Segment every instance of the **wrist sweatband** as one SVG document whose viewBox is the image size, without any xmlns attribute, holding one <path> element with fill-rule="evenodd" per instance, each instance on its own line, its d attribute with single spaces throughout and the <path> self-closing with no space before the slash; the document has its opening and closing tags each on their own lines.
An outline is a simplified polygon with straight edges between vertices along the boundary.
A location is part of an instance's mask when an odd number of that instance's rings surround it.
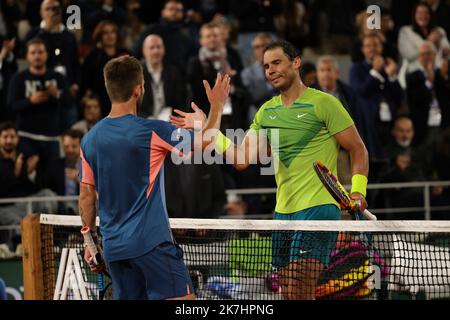
<svg viewBox="0 0 450 320">
<path fill-rule="evenodd" d="M 352 176 L 352 184 L 351 193 L 357 192 L 361 194 L 365 197 L 366 197 L 366 192 L 367 184 L 368 180 L 366 176 L 360 174 L 356 174 Z"/>
<path fill-rule="evenodd" d="M 231 146 L 232 142 L 230 139 L 223 135 L 221 131 L 219 131 L 216 138 L 215 143 L 215 151 L 220 154 L 222 154 Z"/>
</svg>

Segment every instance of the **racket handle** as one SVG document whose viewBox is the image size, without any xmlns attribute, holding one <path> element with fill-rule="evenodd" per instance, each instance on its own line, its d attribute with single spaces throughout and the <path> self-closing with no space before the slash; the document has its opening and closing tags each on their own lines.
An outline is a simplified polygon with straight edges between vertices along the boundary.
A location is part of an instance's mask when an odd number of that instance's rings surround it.
<svg viewBox="0 0 450 320">
<path fill-rule="evenodd" d="M 95 244 L 91 234 L 90 229 L 87 225 L 81 229 L 81 234 L 83 235 L 84 241 L 91 255 L 94 259 L 94 263 L 97 265 L 101 263 L 102 262 L 101 255 L 98 251 L 96 244 Z"/>
<path fill-rule="evenodd" d="M 369 211 L 367 209 L 362 212 L 362 213 L 366 218 L 368 220 L 376 221 L 377 219 L 377 217 Z"/>
</svg>

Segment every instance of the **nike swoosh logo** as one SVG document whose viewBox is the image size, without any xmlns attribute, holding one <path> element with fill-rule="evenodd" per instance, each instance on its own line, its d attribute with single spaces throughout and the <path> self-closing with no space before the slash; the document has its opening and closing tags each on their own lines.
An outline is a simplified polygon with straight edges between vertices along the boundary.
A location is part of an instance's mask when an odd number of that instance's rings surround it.
<svg viewBox="0 0 450 320">
<path fill-rule="evenodd" d="M 308 114 L 303 114 L 301 115 L 297 114 L 297 118 L 299 119 L 307 115 Z"/>
<path fill-rule="evenodd" d="M 301 250 L 297 253 L 299 254 L 303 254 L 308 253 L 312 250 L 308 251 L 305 251 Z"/>
<path fill-rule="evenodd" d="M 269 116 L 269 118 L 273 120 L 276 119 L 276 116 Z"/>
</svg>

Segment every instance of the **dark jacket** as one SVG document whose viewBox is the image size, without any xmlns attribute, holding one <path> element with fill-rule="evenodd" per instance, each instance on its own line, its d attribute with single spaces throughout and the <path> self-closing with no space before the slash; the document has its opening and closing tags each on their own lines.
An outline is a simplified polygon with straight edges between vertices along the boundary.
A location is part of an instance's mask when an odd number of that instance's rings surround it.
<svg viewBox="0 0 450 320">
<path fill-rule="evenodd" d="M 187 87 L 184 79 L 176 67 L 169 65 L 164 65 L 163 68 L 161 77 L 164 87 L 164 93 L 166 106 L 177 108 L 183 110 L 187 109 Z M 152 85 L 153 80 L 145 64 L 143 66 L 144 79 L 145 83 L 144 85 L 145 91 L 142 103 L 138 110 L 138 116 L 147 118 L 153 114 L 153 93 L 151 83 Z"/>
<path fill-rule="evenodd" d="M 54 71 L 48 71 L 42 76 L 38 76 L 31 74 L 29 70 L 24 70 L 14 75 L 10 83 L 8 93 L 8 105 L 16 115 L 18 129 L 32 133 L 54 136 L 61 134 L 64 129 L 63 125 L 64 121 L 63 117 L 65 109 L 71 106 L 72 100 L 69 93 L 66 78 Z M 45 88 L 47 82 L 56 82 L 59 90 L 61 90 L 61 95 L 59 99 L 51 97 L 48 101 L 38 105 L 33 105 L 29 99 L 32 93 Z"/>
<path fill-rule="evenodd" d="M 380 103 L 384 101 L 388 104 L 393 120 L 395 119 L 398 110 L 401 104 L 403 96 L 403 91 L 398 81 L 389 81 L 388 77 L 384 71 L 380 72 L 386 82 L 383 83 L 378 79 L 369 74 L 372 66 L 365 61 L 354 63 L 350 70 L 350 84 L 357 94 L 361 108 L 360 108 L 364 121 L 364 128 L 362 135 L 371 159 L 378 160 L 385 159 L 386 155 L 379 135 L 378 128 L 381 123 L 379 112 Z"/>
<path fill-rule="evenodd" d="M 418 70 L 406 76 L 407 88 L 407 98 L 411 117 L 414 123 L 415 131 L 416 144 L 421 144 L 426 137 L 428 125 L 429 106 L 433 98 L 433 91 L 440 107 L 442 116 L 441 127 L 444 128 L 450 126 L 450 79 L 445 80 L 441 77 L 440 70 L 436 70 L 435 75 L 435 79 L 432 90 L 426 86 L 426 80 L 424 72 L 420 70 Z"/>
</svg>

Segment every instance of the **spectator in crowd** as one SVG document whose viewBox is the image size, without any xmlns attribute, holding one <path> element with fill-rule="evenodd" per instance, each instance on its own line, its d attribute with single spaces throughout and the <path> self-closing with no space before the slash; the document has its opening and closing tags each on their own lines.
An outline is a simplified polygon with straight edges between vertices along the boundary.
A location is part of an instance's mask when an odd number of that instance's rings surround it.
<svg viewBox="0 0 450 320">
<path fill-rule="evenodd" d="M 39 26 L 30 30 L 26 37 L 26 41 L 37 37 L 43 39 L 46 45 L 48 55 L 47 64 L 48 70 L 53 70 L 67 77 L 71 95 L 75 97 L 79 90 L 80 72 L 79 74 L 80 67 L 78 55 L 78 45 L 74 34 L 67 29 L 62 22 L 62 6 L 58 0 L 45 0 L 41 3 L 40 12 L 42 20 Z"/>
<path fill-rule="evenodd" d="M 357 40 L 353 42 L 353 46 L 351 54 L 352 56 L 352 61 L 355 62 L 364 60 L 364 56 L 361 51 L 362 41 L 363 37 L 368 34 L 377 34 L 380 38 L 384 49 L 383 52 L 383 57 L 390 57 L 396 61 L 398 56 L 398 51 L 396 45 L 397 40 L 394 29 L 395 25 L 390 13 L 382 9 L 381 12 L 381 24 L 380 29 L 369 29 L 367 24 L 367 20 L 369 16 L 367 10 L 363 10 L 363 11 L 357 14 L 355 19 L 358 32 L 358 36 Z"/>
<path fill-rule="evenodd" d="M 346 109 L 355 122 L 355 125 L 360 133 L 363 129 L 363 121 L 361 111 L 357 99 L 356 94 L 352 88 L 339 79 L 339 66 L 335 58 L 329 55 L 319 56 L 316 65 L 318 82 L 312 86 L 312 87 L 332 95 L 338 99 Z M 338 155 L 338 166 L 339 180 L 345 184 L 351 184 L 351 179 L 352 175 L 351 168 L 350 157 L 347 151 L 341 148 Z"/>
<path fill-rule="evenodd" d="M 120 30 L 127 22 L 127 11 L 118 5 L 118 1 L 112 0 L 100 0 L 97 7 L 87 13 L 87 16 L 85 22 L 85 35 L 92 39 L 92 33 L 100 22 L 106 20 L 114 22 Z"/>
<path fill-rule="evenodd" d="M 36 38 L 29 41 L 26 47 L 26 59 L 29 65 L 27 69 L 15 74 L 11 80 L 9 88 L 8 99 L 8 104 L 16 114 L 17 120 L 17 125 L 21 139 L 21 149 L 26 157 L 30 156 L 34 154 L 38 154 L 43 165 L 50 159 L 59 157 L 59 136 L 63 131 L 62 118 L 64 109 L 71 105 L 71 98 L 65 77 L 52 69 L 48 69 L 46 64 L 48 57 L 45 42 L 41 39 Z"/>
<path fill-rule="evenodd" d="M 144 63 L 143 67 L 144 73 L 144 84 L 145 92 L 143 98 L 143 102 L 138 109 L 138 115 L 146 118 L 150 117 L 164 120 L 168 120 L 172 110 L 172 106 L 182 110 L 186 109 L 187 97 L 187 87 L 185 81 L 176 67 L 164 63 L 165 49 L 162 38 L 155 34 L 151 34 L 145 39 L 142 50 L 144 58 Z"/>
<path fill-rule="evenodd" d="M 407 98 L 411 116 L 416 132 L 416 143 L 420 144 L 424 143 L 432 145 L 441 128 L 445 128 L 450 126 L 450 93 L 449 64 L 449 60 L 444 60 L 438 69 L 436 65 L 435 61 L 436 50 L 433 43 L 426 41 L 420 45 L 417 59 L 418 70 L 407 75 Z"/>
<path fill-rule="evenodd" d="M 437 25 L 442 27 L 445 31 L 448 36 L 450 33 L 450 6 L 448 1 L 442 0 L 424 0 L 432 9 L 435 17 L 436 23 Z"/>
<path fill-rule="evenodd" d="M 87 56 L 82 66 L 83 93 L 93 93 L 99 97 L 102 110 L 102 117 L 106 117 L 110 110 L 110 102 L 104 83 L 103 69 L 107 62 L 112 59 L 120 56 L 129 54 L 129 52 L 122 48 L 121 42 L 119 36 L 118 26 L 114 22 L 105 20 L 98 23 L 93 34 L 93 39 L 96 46 Z"/>
<path fill-rule="evenodd" d="M 37 186 L 34 181 L 36 177 L 36 170 L 39 160 L 38 156 L 27 157 L 18 150 L 19 140 L 17 129 L 11 121 L 0 124 L 0 198 L 22 197 L 35 196 L 52 196 L 57 195 L 48 189 L 39 191 Z M 27 203 L 15 203 L 13 204 L 4 204 L 0 205 L 0 225 L 16 225 L 20 224 L 20 220 L 27 214 Z M 32 208 L 34 212 L 39 212 L 56 213 L 56 204 L 52 202 L 34 202 Z"/>
<path fill-rule="evenodd" d="M 97 96 L 93 94 L 87 94 L 81 101 L 83 108 L 83 119 L 74 124 L 71 129 L 80 131 L 85 135 L 97 122 L 101 120 L 101 107 L 100 102 Z"/>
<path fill-rule="evenodd" d="M 71 129 L 62 134 L 62 142 L 64 150 L 64 157 L 62 158 L 54 159 L 49 165 L 45 173 L 46 186 L 59 195 L 64 196 L 75 196 L 79 194 L 79 179 L 78 177 L 80 157 L 80 144 L 83 136 L 83 132 Z M 77 212 L 78 214 L 77 201 L 65 202 L 59 211 L 72 214 Z"/>
<path fill-rule="evenodd" d="M 231 33 L 233 26 L 232 22 L 221 15 L 216 15 L 212 21 L 212 23 L 218 27 L 220 31 L 220 38 L 222 47 L 226 48 L 227 53 L 227 57 L 234 63 L 235 67 L 237 73 L 241 73 L 243 68 L 243 64 L 239 52 L 232 46 L 231 42 L 232 42 L 230 33 Z"/>
<path fill-rule="evenodd" d="M 317 72 L 316 67 L 314 63 L 305 61 L 306 62 L 303 62 L 300 68 L 300 75 L 304 84 L 309 87 L 316 83 L 317 83 Z"/>
<path fill-rule="evenodd" d="M 404 78 L 404 74 L 414 72 L 417 65 L 413 64 L 417 58 L 419 53 L 419 48 L 423 42 L 428 41 L 433 43 L 437 50 L 435 57 L 435 63 L 437 67 L 440 67 L 443 59 L 446 59 L 450 52 L 450 44 L 447 37 L 447 33 L 440 26 L 436 25 L 433 14 L 432 8 L 425 2 L 420 2 L 414 6 L 412 21 L 411 25 L 405 26 L 400 29 L 398 40 L 398 49 L 404 61 L 401 70 L 401 77 Z"/>
<path fill-rule="evenodd" d="M 433 175 L 433 169 L 431 163 L 431 150 L 425 146 L 415 146 L 413 143 L 415 133 L 412 119 L 408 116 L 403 115 L 396 118 L 394 124 L 392 131 L 392 138 L 389 142 L 386 149 L 389 159 L 389 163 L 388 167 L 391 168 L 395 167 L 398 155 L 407 154 L 411 156 L 412 164 L 423 169 L 424 175 L 427 179 L 432 179 Z"/>
<path fill-rule="evenodd" d="M 251 42 L 258 32 L 269 32 L 274 39 L 276 32 L 274 21 L 275 16 L 281 13 L 281 3 L 277 0 L 232 0 L 230 4 L 230 10 L 235 16 L 239 22 L 238 39 L 238 50 L 241 55 L 242 61 L 245 67 L 251 64 L 251 59 L 252 55 L 251 48 Z"/>
<path fill-rule="evenodd" d="M 381 182 L 402 182 L 425 181 L 432 181 L 437 179 L 436 171 L 432 163 L 433 159 L 433 153 L 431 148 L 425 145 L 419 146 L 415 146 L 412 142 L 414 139 L 414 127 L 411 118 L 407 116 L 399 116 L 395 121 L 392 133 L 392 138 L 387 146 L 387 150 L 389 157 L 389 164 L 381 175 Z M 376 207 L 411 207 L 423 205 L 423 189 L 419 188 L 415 189 L 408 189 L 388 189 L 380 191 L 376 203 Z M 442 198 L 442 187 L 431 187 L 431 200 L 434 204 Z M 389 215 L 388 218 L 403 219 L 411 219 L 411 213 L 405 215 Z M 423 213 L 419 213 L 414 217 L 419 219 L 423 218 Z"/>
<path fill-rule="evenodd" d="M 398 39 L 398 35 L 399 31 L 402 27 L 411 23 L 411 17 L 414 7 L 417 3 L 422 0 L 410 0 L 408 1 L 391 1 L 390 10 L 394 23 L 394 32 L 396 36 L 395 38 Z"/>
<path fill-rule="evenodd" d="M 143 43 L 146 37 L 151 34 L 157 34 L 162 38 L 166 48 L 165 63 L 176 66 L 183 76 L 186 74 L 186 61 L 188 61 L 191 56 L 195 55 L 196 49 L 195 44 L 189 36 L 188 37 L 189 32 L 183 22 L 184 17 L 183 4 L 180 0 L 168 0 L 165 4 L 163 9 L 161 12 L 161 18 L 159 22 L 148 26 L 135 43 L 133 53 L 138 58 L 142 58 L 142 49 Z"/>
<path fill-rule="evenodd" d="M 14 118 L 12 111 L 7 104 L 7 92 L 10 80 L 13 75 L 17 70 L 17 65 L 14 53 L 13 51 L 15 47 L 16 42 L 15 38 L 10 39 L 6 39 L 0 35 L 0 122 L 8 120 L 13 120 Z"/>
<path fill-rule="evenodd" d="M 364 36 L 361 50 L 364 56 L 364 61 L 357 62 L 352 65 L 350 71 L 350 82 L 357 95 L 361 108 L 361 113 L 363 117 L 364 128 L 360 132 L 369 153 L 371 171 L 370 169 L 369 181 L 376 181 L 378 175 L 381 169 L 386 163 L 387 157 L 385 153 L 384 147 L 390 138 L 389 135 L 393 121 L 401 104 L 403 97 L 403 91 L 397 79 L 397 65 L 392 58 L 383 58 L 383 47 L 380 38 L 375 34 L 369 34 Z"/>
<path fill-rule="evenodd" d="M 236 62 L 231 59 L 227 56 L 226 49 L 222 46 L 220 30 L 215 24 L 207 23 L 202 26 L 200 30 L 200 42 L 201 46 L 198 56 L 190 59 L 187 69 L 188 80 L 191 89 L 193 102 L 207 114 L 209 111 L 209 103 L 204 89 L 203 80 L 207 80 L 211 85 L 215 80 L 218 72 L 232 76 L 232 85 L 230 97 L 224 108 L 224 115 L 222 119 L 222 125 L 223 129 L 231 128 L 235 129 L 248 127 L 247 115 L 248 109 L 248 94 L 243 86 L 239 75 L 236 71 Z"/>
<path fill-rule="evenodd" d="M 264 49 L 272 42 L 270 35 L 267 33 L 260 33 L 255 36 L 252 42 L 253 53 L 255 62 L 243 70 L 241 74 L 242 81 L 244 85 L 249 93 L 251 101 L 249 119 L 252 119 L 261 105 L 266 101 L 277 94 L 276 91 L 266 77 L 263 62 L 263 55 Z"/>
</svg>

